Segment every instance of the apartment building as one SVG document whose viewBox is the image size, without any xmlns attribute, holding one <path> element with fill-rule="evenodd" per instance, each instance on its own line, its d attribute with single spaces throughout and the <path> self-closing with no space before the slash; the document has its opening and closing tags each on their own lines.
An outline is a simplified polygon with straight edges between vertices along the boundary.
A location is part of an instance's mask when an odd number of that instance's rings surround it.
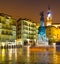
<svg viewBox="0 0 60 64">
<path fill-rule="evenodd" d="M 17 24 L 17 32 L 16 30 L 17 38 L 17 42 L 20 44 L 22 44 L 26 41 L 31 42 L 36 41 L 37 37 L 37 29 L 36 31 L 37 27 L 36 29 L 36 23 L 35 23 L 30 20 L 25 18 L 26 19 L 20 19 L 22 18 L 18 19 Z"/>
<path fill-rule="evenodd" d="M 0 13 L 0 44 L 4 46 L 6 44 L 14 42 L 16 39 L 16 20 L 9 15 L 2 13 Z"/>
</svg>

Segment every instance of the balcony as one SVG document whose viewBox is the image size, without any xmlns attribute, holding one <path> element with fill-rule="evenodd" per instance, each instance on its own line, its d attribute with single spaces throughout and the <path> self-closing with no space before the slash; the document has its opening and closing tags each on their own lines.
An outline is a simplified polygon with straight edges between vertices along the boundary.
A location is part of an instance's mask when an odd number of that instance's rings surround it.
<svg viewBox="0 0 60 64">
<path fill-rule="evenodd" d="M 12 35 L 12 32 L 6 31 L 2 31 L 2 34 L 7 35 Z"/>
<path fill-rule="evenodd" d="M 12 27 L 11 27 L 7 25 L 2 25 L 3 30 L 4 29 L 7 29 L 12 30 Z"/>
</svg>

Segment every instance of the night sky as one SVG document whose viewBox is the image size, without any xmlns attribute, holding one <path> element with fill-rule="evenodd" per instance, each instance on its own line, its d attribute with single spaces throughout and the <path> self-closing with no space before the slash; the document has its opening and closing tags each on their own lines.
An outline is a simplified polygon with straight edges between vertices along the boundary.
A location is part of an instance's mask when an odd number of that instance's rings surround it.
<svg viewBox="0 0 60 64">
<path fill-rule="evenodd" d="M 17 19 L 20 18 L 27 18 L 34 21 L 35 22 L 40 22 L 40 16 L 39 16 L 41 11 L 44 11 L 45 19 L 46 17 L 48 8 L 48 4 L 51 8 L 53 19 L 54 24 L 55 23 L 57 23 L 55 22 L 60 23 L 60 0 L 0 0 L 0 13 L 4 13 L 10 15 L 15 18 Z"/>
</svg>

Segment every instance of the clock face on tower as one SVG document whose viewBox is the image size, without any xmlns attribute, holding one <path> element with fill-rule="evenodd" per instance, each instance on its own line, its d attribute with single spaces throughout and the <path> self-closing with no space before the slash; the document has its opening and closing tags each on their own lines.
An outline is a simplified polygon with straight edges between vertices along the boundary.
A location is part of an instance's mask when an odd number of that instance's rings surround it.
<svg viewBox="0 0 60 64">
<path fill-rule="evenodd" d="M 51 13 L 48 13 L 48 18 L 50 18 L 51 17 Z"/>
<path fill-rule="evenodd" d="M 52 16 L 51 13 L 48 13 L 47 18 L 47 20 L 52 20 Z"/>
</svg>

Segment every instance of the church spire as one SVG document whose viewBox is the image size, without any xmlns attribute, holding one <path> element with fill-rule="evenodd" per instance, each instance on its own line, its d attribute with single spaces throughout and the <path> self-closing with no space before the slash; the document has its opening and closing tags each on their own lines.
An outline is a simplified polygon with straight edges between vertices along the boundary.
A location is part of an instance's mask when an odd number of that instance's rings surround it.
<svg viewBox="0 0 60 64">
<path fill-rule="evenodd" d="M 48 10 L 50 10 L 50 6 L 48 4 Z"/>
</svg>

